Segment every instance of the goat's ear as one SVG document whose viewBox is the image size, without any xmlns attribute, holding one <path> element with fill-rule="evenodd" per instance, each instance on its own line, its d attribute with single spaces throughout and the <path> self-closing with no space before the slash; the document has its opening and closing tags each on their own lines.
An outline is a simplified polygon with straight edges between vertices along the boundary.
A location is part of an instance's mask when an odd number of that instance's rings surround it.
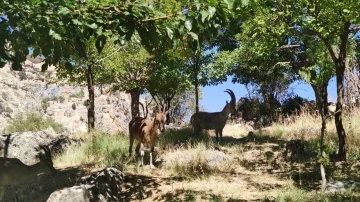
<svg viewBox="0 0 360 202">
<path fill-rule="evenodd" d="M 164 114 L 167 115 L 169 111 L 170 110 L 166 111 L 165 110 Z"/>
</svg>

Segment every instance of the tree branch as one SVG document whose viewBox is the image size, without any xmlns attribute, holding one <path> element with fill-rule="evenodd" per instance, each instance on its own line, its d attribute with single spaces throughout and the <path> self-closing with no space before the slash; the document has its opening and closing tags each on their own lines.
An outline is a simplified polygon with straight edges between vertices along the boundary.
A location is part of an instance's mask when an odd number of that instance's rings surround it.
<svg viewBox="0 0 360 202">
<path fill-rule="evenodd" d="M 292 48 L 296 47 L 300 47 L 301 46 L 297 44 L 293 45 L 289 44 L 290 45 L 284 45 L 277 48 L 278 50 L 283 49 Z"/>
<path fill-rule="evenodd" d="M 325 45 L 328 50 L 330 55 L 334 62 L 336 62 L 338 59 L 328 39 L 329 38 L 326 38 L 321 35 L 319 35 L 320 39 L 322 39 Z"/>
<path fill-rule="evenodd" d="M 356 26 L 349 28 L 349 31 L 352 32 L 356 32 L 360 30 L 360 25 Z"/>
<path fill-rule="evenodd" d="M 170 14 L 170 15 L 159 17 L 152 18 L 141 20 L 139 21 L 142 22 L 148 22 L 153 21 L 166 19 L 177 16 L 179 14 Z"/>
<path fill-rule="evenodd" d="M 120 47 L 112 53 L 107 56 L 103 57 L 105 58 L 99 59 L 96 61 L 95 60 L 95 64 L 96 64 L 110 57 L 116 53 L 119 52 L 122 47 Z"/>
</svg>

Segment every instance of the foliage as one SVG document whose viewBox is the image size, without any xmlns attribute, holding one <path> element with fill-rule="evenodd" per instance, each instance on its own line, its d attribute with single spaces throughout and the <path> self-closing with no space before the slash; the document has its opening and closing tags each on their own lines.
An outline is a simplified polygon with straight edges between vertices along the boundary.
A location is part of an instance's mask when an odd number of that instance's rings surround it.
<svg viewBox="0 0 360 202">
<path fill-rule="evenodd" d="M 198 39 L 196 32 L 198 27 L 207 25 L 217 31 L 216 28 L 221 21 L 225 22 L 224 13 L 232 8 L 234 1 L 224 1 L 219 3 L 214 0 L 205 1 L 201 4 L 198 2 L 190 2 L 184 5 L 184 9 L 168 15 L 155 9 L 150 5 L 141 1 L 117 1 L 115 5 L 111 6 L 113 2 L 109 1 L 101 4 L 94 0 L 86 1 L 61 1 L 49 2 L 44 0 L 36 1 L 28 1 L 25 7 L 22 1 L 11 1 L 5 0 L 0 4 L 1 22 L 0 42 L 1 67 L 6 60 L 14 61 L 12 68 L 20 71 L 22 67 L 20 63 L 24 61 L 25 57 L 28 53 L 28 47 L 34 48 L 34 57 L 40 54 L 45 57 L 44 71 L 48 65 L 56 64 L 64 58 L 70 58 L 70 55 L 77 52 L 81 57 L 85 57 L 83 47 L 78 42 L 82 40 L 86 41 L 92 36 L 96 38 L 95 46 L 99 52 L 101 52 L 108 38 L 123 44 L 123 43 L 131 38 L 136 30 L 141 39 L 141 42 L 149 52 L 162 40 L 163 36 L 167 36 L 170 38 L 188 36 L 196 40 Z M 11 47 L 6 48 L 3 46 L 10 41 Z M 203 15 L 201 19 L 198 18 L 199 14 Z M 67 67 L 73 66 L 69 62 Z"/>
<path fill-rule="evenodd" d="M 122 46 L 118 46 L 114 44 L 110 44 L 104 48 L 104 52 L 100 55 L 107 58 L 99 63 L 100 67 L 104 67 L 99 70 L 96 70 L 95 74 L 98 75 L 99 83 L 113 83 L 113 90 L 128 91 L 135 88 L 143 89 L 148 79 L 155 69 L 155 68 L 151 63 L 151 58 L 150 54 L 146 51 L 136 39 L 135 36 L 132 41 L 129 41 L 126 45 Z"/>
<path fill-rule="evenodd" d="M 64 127 L 60 124 L 56 122 L 51 118 L 50 117 L 44 118 L 42 114 L 35 112 L 29 112 L 25 113 L 20 113 L 15 116 L 14 119 L 9 122 L 8 126 L 4 128 L 4 133 L 11 133 L 18 132 L 20 133 L 28 131 L 35 131 L 33 132 L 44 130 L 48 128 L 48 127 L 52 127 L 55 132 L 59 134 L 60 133 L 64 132 Z"/>
<path fill-rule="evenodd" d="M 191 79 L 190 75 L 186 71 L 187 67 L 184 52 L 180 47 L 175 49 L 170 49 L 166 51 L 162 54 L 156 56 L 155 60 L 157 68 L 151 75 L 148 82 L 146 88 L 148 92 L 152 95 L 157 97 L 161 102 L 165 103 L 169 100 L 171 101 L 174 96 L 178 95 L 183 93 L 191 88 Z"/>
</svg>

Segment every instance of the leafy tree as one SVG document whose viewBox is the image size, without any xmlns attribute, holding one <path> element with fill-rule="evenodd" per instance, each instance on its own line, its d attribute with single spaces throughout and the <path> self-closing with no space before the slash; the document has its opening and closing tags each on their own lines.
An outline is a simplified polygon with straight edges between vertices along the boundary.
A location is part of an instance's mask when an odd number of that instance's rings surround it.
<svg viewBox="0 0 360 202">
<path fill-rule="evenodd" d="M 141 42 L 150 52 L 156 45 L 165 36 L 181 38 L 185 35 L 190 35 L 195 36 L 195 33 L 190 33 L 189 26 L 196 27 L 206 25 L 214 26 L 219 21 L 214 18 L 224 19 L 224 13 L 232 9 L 233 1 L 226 1 L 220 2 L 213 0 L 204 1 L 200 3 L 196 1 L 185 4 L 182 10 L 175 13 L 167 14 L 158 11 L 148 4 L 141 1 L 117 1 L 114 4 L 108 5 L 116 1 L 107 1 L 103 4 L 99 4 L 96 0 L 84 1 L 73 0 L 69 1 L 54 1 L 50 2 L 43 0 L 27 2 L 25 7 L 23 1 L 17 0 L 5 0 L 0 3 L 0 14 L 2 15 L 0 25 L 1 46 L 0 53 L 3 67 L 5 60 L 10 61 L 14 61 L 13 68 L 17 70 L 22 68 L 20 63 L 25 61 L 25 57 L 28 53 L 28 47 L 34 47 L 34 55 L 42 54 L 45 58 L 46 65 L 44 65 L 44 71 L 47 65 L 56 64 L 63 57 L 67 57 L 72 53 L 68 51 L 68 46 L 72 45 L 74 40 L 74 35 L 78 38 L 86 40 L 91 36 L 97 37 L 97 48 L 100 52 L 103 46 L 106 42 L 106 38 L 111 38 L 119 42 L 129 40 L 136 30 L 140 34 Z M 197 19 L 200 12 L 207 13 L 201 21 Z M 81 48 L 74 44 L 77 51 L 81 52 Z M 12 47 L 2 47 L 10 43 Z"/>
<path fill-rule="evenodd" d="M 151 55 L 142 47 L 140 43 L 135 40 L 135 37 L 132 41 L 127 43 L 126 45 L 120 46 L 114 44 L 104 48 L 107 53 L 115 53 L 110 55 L 104 60 L 98 63 L 103 67 L 98 73 L 100 78 L 100 82 L 103 83 L 112 84 L 112 91 L 120 90 L 131 94 L 131 113 L 133 118 L 139 116 L 139 97 L 141 92 L 143 91 L 150 76 L 156 69 L 156 67 L 154 63 Z"/>
<path fill-rule="evenodd" d="M 311 36 L 321 41 L 326 48 L 328 53 L 331 57 L 333 65 L 329 67 L 335 67 L 337 90 L 337 98 L 335 120 L 335 124 L 339 139 L 339 158 L 346 161 L 346 134 L 342 122 L 342 110 L 344 91 L 343 85 L 344 79 L 344 73 L 347 65 L 346 63 L 349 51 L 349 42 L 360 29 L 360 16 L 357 11 L 360 7 L 360 2 L 347 0 L 348 1 L 316 1 L 318 2 L 305 1 L 298 2 L 293 2 L 291 17 L 295 20 L 292 24 L 298 31 L 306 30 L 306 34 Z"/>
<path fill-rule="evenodd" d="M 288 86 L 294 81 L 295 76 L 292 70 L 288 64 L 278 63 L 281 61 L 286 60 L 287 54 L 281 51 L 277 51 L 277 47 L 273 47 L 273 50 L 270 50 L 262 54 L 259 54 L 258 47 L 253 45 L 257 43 L 258 38 L 251 37 L 253 25 L 244 23 L 242 33 L 238 34 L 236 37 L 238 41 L 238 47 L 232 51 L 223 51 L 218 54 L 213 64 L 216 67 L 224 66 L 229 68 L 234 76 L 232 81 L 235 83 L 240 83 L 246 85 L 250 85 L 256 88 L 257 92 L 261 95 L 265 107 L 264 111 L 266 115 L 274 115 L 275 109 L 279 107 L 279 103 L 280 95 L 284 94 L 288 88 Z"/>
<path fill-rule="evenodd" d="M 259 54 L 265 54 L 277 47 L 280 49 L 288 50 L 293 56 L 286 61 L 281 61 L 288 63 L 297 72 L 306 68 L 311 71 L 312 78 L 310 80 L 316 79 L 317 72 L 315 59 L 318 52 L 311 50 L 320 43 L 327 51 L 331 58 L 332 65 L 326 66 L 316 65 L 322 68 L 329 68 L 335 70 L 338 96 L 336 107 L 335 123 L 339 139 L 339 155 L 341 160 L 346 160 L 346 134 L 342 122 L 342 106 L 344 89 L 343 88 L 344 74 L 349 48 L 349 39 L 353 39 L 355 35 L 359 30 L 360 26 L 360 16 L 357 11 L 360 6 L 360 2 L 347 0 L 342 2 L 321 0 L 315 2 L 307 0 L 295 1 L 273 1 L 269 0 L 260 2 L 251 2 L 249 24 L 255 24 L 252 35 L 250 35 L 258 40 L 254 45 L 257 49 Z M 326 70 L 326 72 L 331 72 L 331 70 Z M 314 94 L 320 95 L 318 92 Z"/>
<path fill-rule="evenodd" d="M 166 110 L 170 110 L 172 101 L 177 95 L 180 95 L 191 88 L 191 79 L 190 75 L 186 71 L 186 67 L 187 69 L 184 53 L 180 47 L 176 49 L 171 49 L 156 57 L 156 61 L 157 69 L 151 76 L 147 84 L 146 90 L 154 97 L 161 106 L 160 107 Z M 167 123 L 170 123 L 170 119 L 171 113 L 168 113 Z"/>
<path fill-rule="evenodd" d="M 139 34 L 141 43 L 149 52 L 153 52 L 157 44 L 166 36 L 180 38 L 185 35 L 192 36 L 197 41 L 196 33 L 190 31 L 189 27 L 197 27 L 205 25 L 215 27 L 218 21 L 212 19 L 224 19 L 224 12 L 232 8 L 233 1 L 225 1 L 220 3 L 214 0 L 204 1 L 201 5 L 198 1 L 188 3 L 183 10 L 167 15 L 140 1 L 116 1 L 116 4 L 109 5 L 113 0 L 100 5 L 96 0 L 84 1 L 57 1 L 49 2 L 44 0 L 28 1 L 25 7 L 23 1 L 17 0 L 12 1 L 7 0 L 0 2 L 0 12 L 1 16 L 0 27 L 0 67 L 4 66 L 6 61 L 12 61 L 12 68 L 17 71 L 22 69 L 21 62 L 25 61 L 29 46 L 33 48 L 35 57 L 40 54 L 45 57 L 45 64 L 41 67 L 44 72 L 49 65 L 55 65 L 67 59 L 66 68 L 72 68 L 72 58 L 73 54 L 84 61 L 90 99 L 88 115 L 90 127 L 93 127 L 94 116 L 93 77 L 93 63 L 89 62 L 85 44 L 92 37 L 96 38 L 95 46 L 100 53 L 109 38 L 118 43 L 122 43 L 131 39 L 135 31 Z M 206 13 L 201 21 L 197 20 L 200 12 Z"/>
</svg>

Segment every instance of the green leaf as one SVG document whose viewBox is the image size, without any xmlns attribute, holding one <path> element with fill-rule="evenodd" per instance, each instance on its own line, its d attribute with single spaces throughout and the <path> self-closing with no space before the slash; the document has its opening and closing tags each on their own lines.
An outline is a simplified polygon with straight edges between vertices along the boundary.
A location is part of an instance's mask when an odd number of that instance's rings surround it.
<svg viewBox="0 0 360 202">
<path fill-rule="evenodd" d="M 235 0 L 224 0 L 224 2 L 228 5 L 228 9 L 232 9 L 233 5 Z"/>
<path fill-rule="evenodd" d="M 98 27 L 99 26 L 95 23 L 91 23 L 93 24 L 87 24 L 88 27 L 93 29 L 97 29 Z"/>
<path fill-rule="evenodd" d="M 78 19 L 72 19 L 73 23 L 76 25 L 82 25 L 82 21 L 81 23 Z"/>
<path fill-rule="evenodd" d="M 241 1 L 243 6 L 248 6 L 249 2 L 249 0 L 243 0 Z"/>
<path fill-rule="evenodd" d="M 192 28 L 192 25 L 191 20 L 190 22 L 189 20 L 185 22 L 185 26 L 190 32 Z"/>
<path fill-rule="evenodd" d="M 61 40 L 62 38 L 59 34 L 55 33 L 52 35 L 53 38 L 57 40 Z"/>
<path fill-rule="evenodd" d="M 51 29 L 50 28 L 49 35 L 51 36 L 55 39 L 57 40 L 61 40 L 62 39 L 60 35 Z"/>
<path fill-rule="evenodd" d="M 196 5 L 196 9 L 199 10 L 201 5 L 200 2 L 196 2 L 195 5 Z"/>
<path fill-rule="evenodd" d="M 106 39 L 105 35 L 101 35 L 98 37 L 97 38 L 95 45 L 99 54 L 101 53 L 106 43 Z"/>
<path fill-rule="evenodd" d="M 51 29 L 50 29 L 49 34 L 51 37 L 53 33 L 56 33 Z"/>
<path fill-rule="evenodd" d="M 99 27 L 96 32 L 97 35 L 102 35 L 103 33 L 103 28 L 101 27 Z"/>
<path fill-rule="evenodd" d="M 17 71 L 22 71 L 22 64 L 21 66 L 20 62 L 13 62 L 11 68 L 12 66 L 12 70 Z"/>
<path fill-rule="evenodd" d="M 58 14 L 66 15 L 66 14 L 70 13 L 70 10 L 66 7 L 60 7 Z"/>
<path fill-rule="evenodd" d="M 347 9 L 343 9 L 344 14 L 345 13 L 349 13 L 351 11 Z"/>
<path fill-rule="evenodd" d="M 186 21 L 186 17 L 183 13 L 182 15 L 179 15 L 178 18 L 183 21 Z"/>
<path fill-rule="evenodd" d="M 198 40 L 198 35 L 192 32 L 189 32 L 189 36 L 190 34 L 191 36 L 194 40 Z"/>
<path fill-rule="evenodd" d="M 166 27 L 166 30 L 168 35 L 170 39 L 173 39 L 173 32 L 170 28 Z"/>
<path fill-rule="evenodd" d="M 200 12 L 201 16 L 201 20 L 203 23 L 208 16 L 209 16 L 209 12 L 205 11 L 206 10 L 202 10 Z"/>
<path fill-rule="evenodd" d="M 211 19 L 213 17 L 216 11 L 216 8 L 215 8 L 211 6 L 208 7 L 208 12 Z"/>
</svg>

